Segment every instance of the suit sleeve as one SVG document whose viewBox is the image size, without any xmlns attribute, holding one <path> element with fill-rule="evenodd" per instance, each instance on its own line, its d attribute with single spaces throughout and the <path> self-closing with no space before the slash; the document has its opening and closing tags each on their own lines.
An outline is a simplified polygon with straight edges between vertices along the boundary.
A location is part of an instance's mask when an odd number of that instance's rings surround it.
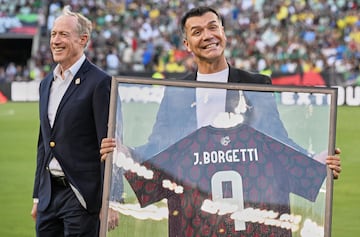
<svg viewBox="0 0 360 237">
<path fill-rule="evenodd" d="M 151 133 L 146 144 L 135 148 L 133 152 L 134 158 L 140 162 L 148 159 L 161 150 L 163 146 L 161 144 L 165 142 L 169 141 L 168 133 L 164 133 L 164 128 L 167 128 L 169 120 L 167 113 L 168 113 L 168 107 L 169 107 L 167 98 L 168 98 L 169 91 L 167 88 L 164 93 L 164 98 L 161 103 L 156 117 L 156 121 L 154 125 Z"/>
<path fill-rule="evenodd" d="M 138 159 L 138 161 L 143 161 L 148 159 L 163 150 L 191 132 L 196 128 L 196 112 L 195 107 L 192 107 L 191 102 L 194 102 L 189 97 L 194 97 L 195 93 L 194 89 L 185 88 L 167 87 L 164 92 L 163 98 L 156 116 L 156 120 L 153 126 L 151 134 L 148 138 L 148 142 L 144 145 L 135 148 L 134 154 Z"/>
<path fill-rule="evenodd" d="M 40 171 L 42 166 L 42 162 L 44 161 L 45 152 L 42 135 L 41 128 L 41 124 L 39 127 L 38 141 L 37 144 L 37 152 L 36 165 L 35 176 L 33 192 L 33 198 L 38 198 L 38 194 L 40 182 Z M 39 93 L 41 96 L 41 93 L 40 92 L 42 83 L 41 82 L 39 89 Z M 39 111 L 39 117 L 41 117 L 41 116 Z M 39 110 L 40 111 L 40 107 Z"/>
<path fill-rule="evenodd" d="M 93 102 L 94 115 L 97 133 L 98 143 L 100 148 L 101 141 L 103 138 L 107 136 L 108 124 L 109 107 L 110 101 L 110 96 L 111 78 L 112 77 L 108 76 L 100 82 L 94 91 Z"/>
<path fill-rule="evenodd" d="M 262 132 L 290 146 L 304 154 L 308 153 L 305 149 L 292 140 L 288 135 L 288 133 L 281 119 L 277 106 L 274 94 L 273 92 L 266 92 L 246 91 L 246 97 L 251 109 L 250 113 L 247 115 L 249 116 L 247 120 L 249 125 L 261 132 Z M 263 84 L 272 84 L 271 78 L 265 75 L 258 74 L 257 77 L 260 82 L 261 80 Z"/>
<path fill-rule="evenodd" d="M 41 129 L 39 129 L 40 130 L 39 132 L 37 150 L 37 159 L 36 166 L 35 177 L 33 193 L 33 198 L 38 198 L 38 194 L 40 179 L 39 180 L 40 174 L 40 167 L 42 167 L 42 161 L 43 163 L 45 153 L 44 148 L 41 132 Z"/>
</svg>

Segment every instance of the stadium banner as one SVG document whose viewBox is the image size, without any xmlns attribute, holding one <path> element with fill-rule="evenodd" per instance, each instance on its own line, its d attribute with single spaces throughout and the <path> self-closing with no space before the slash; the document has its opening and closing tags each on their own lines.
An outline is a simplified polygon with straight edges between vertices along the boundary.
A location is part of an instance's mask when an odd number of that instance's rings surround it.
<svg viewBox="0 0 360 237">
<path fill-rule="evenodd" d="M 28 82 L 18 82 L 6 83 L 0 84 L 0 90 L 6 97 L 12 101 L 20 102 L 23 101 L 38 101 L 39 96 L 38 91 L 39 81 L 30 81 Z M 337 104 L 339 106 L 360 106 L 360 86 L 345 86 L 347 87 L 339 86 L 330 87 L 338 89 Z M 289 93 L 284 93 L 284 97 L 281 92 L 279 95 L 279 99 L 288 104 L 289 103 L 297 104 L 308 103 L 303 100 L 298 100 L 298 98 L 303 98 L 298 96 L 296 91 L 292 92 L 293 96 L 289 97 Z M 147 89 L 148 93 L 157 93 L 157 88 L 152 87 Z M 128 97 L 136 97 L 136 95 L 129 94 Z M 280 85 L 283 86 L 299 86 L 297 85 Z M 26 91 L 23 90 L 26 89 Z"/>
<path fill-rule="evenodd" d="M 325 88 L 202 82 L 176 80 L 161 80 L 131 77 L 113 77 L 112 82 L 108 135 L 116 139 L 116 149 L 106 158 L 100 233 L 100 237 L 111 236 L 141 237 L 148 236 L 244 236 L 331 237 L 331 230 L 333 180 L 332 173 L 325 165 L 326 155 L 334 153 L 336 130 L 337 88 Z M 107 220 L 109 209 L 116 210 L 120 215 L 119 226 L 114 229 L 109 226 Z"/>
<path fill-rule="evenodd" d="M 5 38 L 20 37 L 31 36 L 31 37 L 37 34 L 38 26 L 38 22 L 39 16 L 38 14 L 30 13 L 32 14 L 27 13 L 27 14 L 23 13 L 25 14 L 19 14 L 8 16 L 0 16 L 0 38 Z"/>
</svg>

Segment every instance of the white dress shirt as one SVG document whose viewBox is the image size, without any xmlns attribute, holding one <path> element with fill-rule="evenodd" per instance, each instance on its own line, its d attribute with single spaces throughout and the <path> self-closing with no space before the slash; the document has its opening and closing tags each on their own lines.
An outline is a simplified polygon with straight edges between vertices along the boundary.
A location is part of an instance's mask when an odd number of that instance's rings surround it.
<svg viewBox="0 0 360 237">
<path fill-rule="evenodd" d="M 197 124 L 198 128 L 212 124 L 217 115 L 222 112 L 225 112 L 226 96 L 226 89 L 202 88 L 196 88 L 196 102 Z M 228 79 L 229 71 L 229 67 L 219 72 L 214 73 L 210 74 L 205 74 L 197 73 L 197 81 L 227 83 Z"/>
<path fill-rule="evenodd" d="M 70 84 L 74 76 L 78 71 L 85 60 L 85 54 L 80 59 L 68 69 L 63 72 L 63 78 L 61 75 L 61 68 L 59 63 L 55 68 L 53 72 L 54 77 L 53 82 L 51 86 L 48 107 L 48 116 L 51 128 L 53 127 L 58 107 L 61 101 L 61 100 Z M 56 176 L 64 176 L 62 169 L 55 157 L 51 161 L 49 165 L 50 172 Z"/>
<path fill-rule="evenodd" d="M 61 68 L 59 64 L 55 67 L 53 73 L 54 77 L 53 82 L 51 86 L 48 107 L 48 116 L 51 128 L 53 127 L 56 117 L 57 110 L 62 99 L 65 93 L 73 79 L 73 78 L 79 70 L 86 58 L 85 55 L 82 55 L 79 60 L 68 69 L 63 72 L 63 78 L 61 75 Z M 55 176 L 65 176 L 65 175 L 59 163 L 55 157 L 53 157 L 49 165 L 49 169 L 51 174 Z M 86 209 L 86 203 L 84 199 L 77 189 L 70 183 L 70 185 L 76 196 L 84 208 Z"/>
</svg>

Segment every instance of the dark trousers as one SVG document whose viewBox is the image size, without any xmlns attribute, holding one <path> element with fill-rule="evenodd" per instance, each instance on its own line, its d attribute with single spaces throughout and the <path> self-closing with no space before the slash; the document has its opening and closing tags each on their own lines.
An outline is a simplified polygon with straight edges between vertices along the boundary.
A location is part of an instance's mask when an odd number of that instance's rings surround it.
<svg viewBox="0 0 360 237">
<path fill-rule="evenodd" d="M 65 187 L 54 183 L 52 183 L 52 196 L 50 206 L 43 212 L 37 212 L 36 229 L 36 233 L 37 237 L 83 237 L 99 237 L 99 225 L 100 227 L 99 213 L 91 214 L 85 210 L 76 197 L 73 191 L 69 185 Z"/>
</svg>

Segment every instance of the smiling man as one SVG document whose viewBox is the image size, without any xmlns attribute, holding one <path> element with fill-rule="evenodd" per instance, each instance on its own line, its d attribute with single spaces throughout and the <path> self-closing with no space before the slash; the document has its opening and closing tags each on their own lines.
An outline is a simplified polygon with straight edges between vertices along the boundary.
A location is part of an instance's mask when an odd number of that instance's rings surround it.
<svg viewBox="0 0 360 237">
<path fill-rule="evenodd" d="M 181 19 L 181 28 L 184 47 L 192 54 L 197 66 L 197 72 L 191 73 L 184 78 L 184 80 L 231 83 L 272 84 L 271 78 L 262 74 L 254 73 L 232 67 L 228 63 L 224 54 L 227 39 L 225 33 L 222 18 L 218 12 L 213 8 L 205 6 L 189 9 Z M 214 90 L 203 88 L 196 88 L 196 119 L 198 128 L 210 124 L 214 119 L 214 115 L 220 112 L 234 112 L 239 104 L 228 103 L 230 101 L 236 101 L 240 104 L 244 103 L 249 110 L 246 113 L 245 123 L 249 124 L 253 127 L 278 139 L 286 144 L 302 149 L 290 139 L 281 121 L 273 99 L 264 94 L 263 98 L 258 97 L 259 93 L 244 92 L 238 96 L 231 95 L 231 91 L 227 91 Z M 335 179 L 338 178 L 341 172 L 340 149 L 336 147 L 335 154 L 327 157 L 325 162 L 332 171 Z M 223 93 L 223 95 L 216 94 L 216 98 L 222 98 L 222 101 L 217 100 L 216 105 L 222 105 L 222 108 L 209 106 L 209 99 L 204 100 L 205 94 L 214 94 L 216 93 Z M 169 98 L 164 98 L 162 104 L 169 104 Z M 155 124 L 153 134 L 157 131 L 154 130 L 162 126 Z M 151 143 L 151 138 L 157 136 L 151 135 L 148 143 Z M 171 134 L 169 128 L 167 128 L 167 132 Z M 176 118 L 180 118 L 177 113 Z"/>
<path fill-rule="evenodd" d="M 208 88 L 197 88 L 184 92 L 168 87 L 165 91 L 152 132 L 144 146 L 138 147 L 133 151 L 143 160 L 147 159 L 181 139 L 197 129 L 212 123 L 218 114 L 223 112 L 238 113 L 238 107 L 245 107 L 239 110 L 245 119 L 244 123 L 249 124 L 250 126 L 306 153 L 303 149 L 290 139 L 279 115 L 274 98 L 271 93 L 259 93 L 248 91 L 240 92 Z M 224 54 L 226 46 L 226 37 L 221 17 L 213 8 L 203 6 L 190 9 L 181 19 L 181 28 L 184 46 L 192 54 L 197 66 L 196 72 L 190 73 L 182 80 L 230 83 L 272 84 L 270 77 L 236 68 L 229 65 Z M 341 172 L 340 149 L 336 148 L 335 154 L 326 157 L 326 163 L 333 172 L 334 178 L 338 178 Z M 115 149 L 116 145 L 115 138 L 105 138 L 102 142 L 100 151 L 102 159 L 106 159 L 107 154 Z M 125 146 L 118 145 L 118 150 L 126 150 Z M 170 113 L 167 108 L 174 108 Z"/>
<path fill-rule="evenodd" d="M 50 37 L 50 46 L 54 61 L 56 65 L 52 72 L 43 79 L 39 87 L 40 97 L 39 104 L 40 130 L 38 139 L 37 162 L 33 194 L 34 202 L 31 214 L 36 223 L 36 233 L 38 237 L 89 236 L 98 236 L 102 193 L 103 173 L 103 164 L 100 160 L 100 143 L 107 133 L 108 111 L 109 107 L 111 76 L 87 60 L 84 51 L 90 39 L 92 23 L 81 14 L 73 12 L 66 6 L 62 14 L 55 20 Z M 113 220 L 117 223 L 116 215 Z"/>
<path fill-rule="evenodd" d="M 146 144 L 133 148 L 129 148 L 112 138 L 103 139 L 100 152 L 102 159 L 106 159 L 107 154 L 116 148 L 119 154 L 123 152 L 141 162 L 149 163 L 161 152 L 176 145 L 182 138 L 188 142 L 187 137 L 192 133 L 213 124 L 218 114 L 225 113 L 229 119 L 231 114 L 241 115 L 243 123 L 255 130 L 265 134 L 275 141 L 280 142 L 298 150 L 303 155 L 307 154 L 306 150 L 298 145 L 290 138 L 280 118 L 275 99 L 272 93 L 259 93 L 251 91 L 225 90 L 199 87 L 185 90 L 170 86 L 166 88 L 157 114 L 154 126 Z M 220 15 L 213 9 L 209 7 L 197 7 L 188 11 L 181 19 L 181 27 L 184 46 L 192 54 L 197 66 L 196 72 L 191 73 L 182 80 L 233 83 L 271 84 L 271 79 L 267 76 L 242 70 L 228 65 L 224 52 L 226 45 L 226 37 Z M 232 166 L 247 163 L 253 166 L 259 161 L 258 149 L 252 144 L 244 148 L 235 147 L 219 153 L 218 149 L 210 150 L 191 150 L 191 155 L 195 156 L 194 162 L 188 160 L 181 149 L 168 164 L 172 172 L 176 166 L 175 174 L 183 174 L 192 169 L 201 169 L 211 163 L 211 171 L 215 165 L 223 165 L 227 159 L 233 162 Z M 199 219 L 192 215 L 185 217 L 169 210 L 169 226 L 175 228 L 169 228 L 169 236 L 197 236 L 191 227 L 199 223 Z M 139 201 L 147 201 L 157 196 L 147 191 L 142 194 L 141 189 L 146 189 L 147 185 L 141 182 L 142 177 L 126 173 L 126 177 L 137 192 Z M 326 163 L 332 170 L 335 178 L 338 178 L 341 171 L 340 150 L 336 148 L 335 155 L 327 156 Z M 254 236 L 254 232 L 235 231 L 234 225 L 227 225 L 228 234 L 224 232 L 224 228 L 220 228 L 222 234 L 205 232 L 207 236 Z M 191 209 L 200 208 L 198 199 L 191 198 L 182 203 L 190 203 Z M 219 142 L 210 141 L 207 136 L 201 136 L 200 141 L 211 147 Z M 223 145 L 232 144 L 225 135 L 220 140 Z M 274 236 L 273 231 L 265 235 L 260 236 Z M 181 232 L 188 226 L 189 232 Z M 162 179 L 153 179 L 154 183 Z M 212 224 L 213 232 L 215 223 L 207 222 Z M 196 149 L 199 145 L 195 145 L 191 148 Z M 196 190 L 191 194 L 201 193 Z M 168 154 L 174 154 L 172 149 Z M 280 169 L 277 174 L 282 174 Z M 241 134 L 237 130 L 236 135 Z M 203 179 L 207 182 L 211 179 Z M 167 175 L 171 173 L 166 170 Z M 168 192 L 163 191 L 161 195 Z M 209 215 L 209 219 L 214 220 Z"/>
<path fill-rule="evenodd" d="M 208 74 L 228 69 L 228 65 L 225 57 L 224 56 L 224 52 L 226 45 L 226 36 L 220 18 L 215 11 L 209 8 L 197 8 L 187 13 L 182 20 L 181 25 L 182 33 L 183 31 L 184 44 L 188 51 L 192 53 L 195 61 L 198 67 L 198 73 Z"/>
</svg>

